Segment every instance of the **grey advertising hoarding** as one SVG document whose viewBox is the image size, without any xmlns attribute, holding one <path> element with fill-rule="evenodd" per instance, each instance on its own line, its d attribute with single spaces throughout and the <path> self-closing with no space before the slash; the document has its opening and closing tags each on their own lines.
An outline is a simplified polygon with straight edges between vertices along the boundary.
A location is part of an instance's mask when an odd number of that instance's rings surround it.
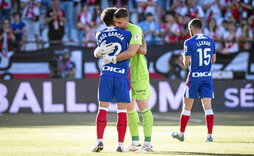
<svg viewBox="0 0 254 156">
<path fill-rule="evenodd" d="M 0 81 L 0 112 L 13 114 L 14 113 L 70 113 L 93 112 L 97 112 L 97 97 L 98 79 L 90 78 L 91 79 L 71 80 L 55 79 L 21 80 L 16 80 Z M 247 80 L 217 80 L 215 83 L 215 98 L 212 103 L 214 111 L 254 111 L 254 85 L 253 81 Z M 182 107 L 182 98 L 185 82 L 181 80 L 157 79 L 151 79 L 151 85 L 152 95 L 149 100 L 149 104 L 154 112 L 180 112 Z M 193 108 L 193 111 L 202 111 L 202 107 L 199 99 L 197 99 Z M 109 111 L 114 113 L 116 110 L 116 104 L 111 104 Z"/>
</svg>

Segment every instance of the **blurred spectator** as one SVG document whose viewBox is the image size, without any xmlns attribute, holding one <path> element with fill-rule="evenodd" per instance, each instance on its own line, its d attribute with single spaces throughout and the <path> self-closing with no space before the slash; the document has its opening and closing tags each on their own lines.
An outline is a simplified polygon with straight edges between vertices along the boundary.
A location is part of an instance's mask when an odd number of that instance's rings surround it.
<svg viewBox="0 0 254 156">
<path fill-rule="evenodd" d="M 232 0 L 231 10 L 233 19 L 237 22 L 239 22 L 240 18 L 240 5 L 238 0 Z"/>
<path fill-rule="evenodd" d="M 254 23 L 254 5 L 253 0 L 167 0 L 60 0 L 60 7 L 64 8 L 64 10 L 56 11 L 50 3 L 52 0 L 22 0 L 18 1 L 8 0 L 0 0 L 0 28 L 2 27 L 1 20 L 9 18 L 11 12 L 19 11 L 21 6 L 22 16 L 21 20 L 14 18 L 11 27 L 15 35 L 16 41 L 23 41 L 24 31 L 22 27 L 22 21 L 24 22 L 27 29 L 27 40 L 34 36 L 35 40 L 39 43 L 40 33 L 39 28 L 43 29 L 44 24 L 39 22 L 39 14 L 41 19 L 45 19 L 43 18 L 45 8 L 51 8 L 51 13 L 47 12 L 46 20 L 49 27 L 49 31 L 48 35 L 50 40 L 57 41 L 62 41 L 64 33 L 69 40 L 73 40 L 75 36 L 73 32 L 73 24 L 76 23 L 78 32 L 77 35 L 79 40 L 87 47 L 95 46 L 94 41 L 95 32 L 105 27 L 100 18 L 101 8 L 114 6 L 119 7 L 128 7 L 130 14 L 130 21 L 136 24 L 138 23 L 138 18 L 143 18 L 142 22 L 139 21 L 142 26 L 142 29 L 146 31 L 146 39 L 149 43 L 147 44 L 159 44 L 163 41 L 165 43 L 180 42 L 189 37 L 187 34 L 187 23 L 191 18 L 198 17 L 208 24 L 204 31 L 205 34 L 216 40 L 226 41 L 226 44 L 220 42 L 216 42 L 216 48 L 218 52 L 222 51 L 226 53 L 234 51 L 239 48 L 250 49 L 250 43 L 240 42 L 240 40 L 249 41 L 253 41 Z M 74 2 L 80 6 L 75 8 L 77 13 L 74 16 Z M 152 18 L 145 18 L 146 13 L 152 13 Z M 174 15 L 167 15 L 169 11 L 174 11 Z M 82 13 L 81 10 L 81 4 L 85 6 Z M 38 7 L 43 4 L 42 10 Z M 236 24 L 235 28 L 229 25 Z M 158 20 L 164 18 L 164 21 Z M 232 37 L 233 41 L 229 41 Z M 39 44 L 37 46 L 39 49 Z"/>
<path fill-rule="evenodd" d="M 64 49 L 63 59 L 61 67 L 61 72 L 62 70 L 61 74 L 62 78 L 65 78 L 70 79 L 75 78 L 76 67 L 75 66 L 74 62 L 73 62 L 70 60 L 71 54 L 69 50 L 70 49 Z"/>
<path fill-rule="evenodd" d="M 253 0 L 240 0 L 240 5 L 242 8 L 241 12 L 241 16 L 243 19 L 247 19 L 249 17 L 254 14 L 254 4 Z"/>
<path fill-rule="evenodd" d="M 82 10 L 82 11 L 78 16 L 77 29 L 78 27 L 78 38 L 80 42 L 84 40 L 84 36 L 89 32 L 89 28 L 92 27 L 92 14 L 88 11 L 88 7 L 87 5 L 83 5 Z"/>
<path fill-rule="evenodd" d="M 129 19 L 131 23 L 137 24 L 138 22 L 138 13 L 136 0 L 128 0 L 128 8 L 127 8 L 129 12 Z"/>
<path fill-rule="evenodd" d="M 104 29 L 106 26 L 101 20 L 101 17 L 100 17 L 102 10 L 101 12 L 100 6 L 97 6 L 94 11 L 93 15 L 92 16 L 92 21 L 94 21 L 96 26 L 95 25 L 96 29 L 96 33 L 97 32 Z"/>
<path fill-rule="evenodd" d="M 61 2 L 61 8 L 64 12 L 66 17 L 66 22 L 67 24 L 65 28 L 67 30 L 64 32 L 67 32 L 67 40 L 73 41 L 71 40 L 73 40 L 72 36 L 72 32 L 74 21 L 73 17 L 74 15 L 74 0 L 60 0 Z"/>
<path fill-rule="evenodd" d="M 40 9 L 39 11 L 40 1 L 42 0 L 21 0 L 21 6 L 23 9 L 23 17 L 22 15 L 25 24 L 27 28 L 28 32 L 27 31 L 28 36 L 32 35 L 35 39 L 37 47 L 38 50 L 39 48 L 39 44 L 40 32 L 39 28 L 40 24 L 39 21 Z"/>
<path fill-rule="evenodd" d="M 88 8 L 89 12 L 93 12 L 95 7 L 98 5 L 101 5 L 101 3 L 106 2 L 107 4 L 106 3 L 107 6 L 105 7 L 113 6 L 112 2 L 111 5 L 109 5 L 110 1 L 113 1 L 111 0 L 81 0 L 81 4 L 84 5 L 88 5 Z"/>
<path fill-rule="evenodd" d="M 128 0 L 109 0 L 109 6 L 116 6 L 114 7 L 120 8 L 125 7 L 125 9 L 128 5 Z"/>
<path fill-rule="evenodd" d="M 13 42 L 15 41 L 15 37 L 14 34 L 11 29 L 10 26 L 9 20 L 4 20 L 3 25 L 3 27 L 0 31 L 0 51 L 1 51 L 3 56 L 6 56 L 7 52 L 11 51 L 12 49 L 13 51 Z"/>
<path fill-rule="evenodd" d="M 254 33 L 254 14 L 252 15 L 248 18 L 248 23 L 251 27 L 251 28 Z"/>
<path fill-rule="evenodd" d="M 239 35 L 240 37 L 239 30 L 237 34 L 237 29 L 235 24 L 234 23 L 230 23 L 228 26 L 228 31 L 225 32 L 227 33 L 223 34 L 223 38 L 225 42 L 226 41 L 224 49 L 222 49 L 222 53 L 226 54 L 229 53 L 234 53 L 239 51 L 239 46 L 237 41 L 239 40 Z"/>
<path fill-rule="evenodd" d="M 178 14 L 176 14 L 176 18 L 178 29 L 180 33 L 180 35 L 178 39 L 180 40 L 180 41 L 185 39 L 186 35 L 189 34 L 188 31 L 187 27 L 187 23 L 185 23 L 185 17 Z"/>
<path fill-rule="evenodd" d="M 99 25 L 104 22 L 101 21 L 101 17 L 100 16 L 102 11 L 101 10 L 99 5 L 97 5 L 94 10 L 94 11 L 92 15 L 92 21 L 94 21 L 96 25 Z"/>
<path fill-rule="evenodd" d="M 52 9 L 52 0 L 41 0 L 41 5 L 44 9 L 49 10 L 47 9 Z"/>
<path fill-rule="evenodd" d="M 156 22 L 152 13 L 147 13 L 144 21 L 142 21 L 138 24 L 141 28 L 145 37 L 145 39 L 147 43 L 147 45 L 158 44 L 159 44 L 159 39 L 157 37 L 159 34 L 159 24 Z"/>
<path fill-rule="evenodd" d="M 217 32 L 218 32 L 216 37 L 218 41 L 219 40 L 223 40 L 223 33 L 224 35 L 227 31 L 228 27 L 229 23 L 228 25 L 229 22 L 225 20 L 223 20 L 220 26 L 219 24 L 217 27 Z"/>
<path fill-rule="evenodd" d="M 174 10 L 176 13 L 181 15 L 184 16 L 187 14 L 187 6 L 185 0 L 176 0 L 178 1 L 174 1 L 174 2 L 171 6 L 171 10 Z"/>
<path fill-rule="evenodd" d="M 0 23 L 1 25 L 3 21 L 7 19 L 10 20 L 11 12 L 11 0 L 0 0 Z"/>
<path fill-rule="evenodd" d="M 12 32 L 14 33 L 15 37 L 15 41 L 16 49 L 23 51 L 24 49 L 25 48 L 21 45 L 26 41 L 26 36 L 25 34 L 27 30 L 26 29 L 25 23 L 24 22 L 20 20 L 20 17 L 18 13 L 13 13 L 13 18 L 14 22 L 11 25 Z"/>
<path fill-rule="evenodd" d="M 177 54 L 173 54 L 169 60 L 168 63 L 168 67 L 169 71 L 168 76 L 170 79 L 182 79 L 186 78 L 186 72 L 187 74 L 186 70 L 187 70 L 185 66 L 183 64 L 183 59 L 181 55 Z"/>
<path fill-rule="evenodd" d="M 239 41 L 243 41 L 247 41 L 246 42 L 242 42 L 242 43 L 240 42 L 240 46 L 241 46 L 245 49 L 243 50 L 249 50 L 253 47 L 252 46 L 251 40 L 253 43 L 253 31 L 251 29 L 250 25 L 247 23 L 243 23 L 241 28 L 241 32 L 239 37 Z"/>
<path fill-rule="evenodd" d="M 226 34 L 227 32 L 226 28 L 227 30 L 227 27 L 228 29 L 227 24 L 228 26 L 227 21 L 223 21 L 222 24 L 223 25 L 217 26 L 215 19 L 214 20 L 213 18 L 208 21 L 208 25 L 204 28 L 204 34 L 216 41 L 217 40 L 218 40 L 222 41 L 223 39 L 223 34 Z M 215 42 L 216 46 L 215 45 L 216 49 L 217 52 L 221 52 L 223 47 L 223 44 L 220 42 Z"/>
<path fill-rule="evenodd" d="M 240 15 L 239 8 L 240 10 L 240 5 L 238 1 L 239 0 L 223 0 L 222 2 L 221 0 L 222 10 L 222 15 L 224 18 L 225 19 L 229 21 L 233 21 L 231 20 L 238 22 L 239 22 Z"/>
<path fill-rule="evenodd" d="M 48 23 L 49 29 L 48 36 L 49 40 L 55 42 L 53 41 L 61 42 L 64 35 L 64 30 L 66 21 L 64 12 L 60 9 L 60 1 L 58 0 L 54 0 L 52 4 L 53 6 L 53 10 L 49 10 L 47 13 L 46 18 L 46 23 Z"/>
<path fill-rule="evenodd" d="M 145 20 L 146 14 L 148 13 L 152 13 L 154 15 L 155 19 L 158 19 L 156 12 L 157 0 L 136 0 L 137 5 L 138 9 L 138 13 L 139 21 L 141 21 Z"/>
<path fill-rule="evenodd" d="M 72 62 L 70 58 L 71 58 L 71 53 L 69 49 L 66 48 L 62 50 L 54 50 L 53 52 L 54 54 L 51 61 L 50 62 L 50 77 L 53 78 L 74 78 L 76 70 L 75 63 Z"/>
<path fill-rule="evenodd" d="M 98 29 L 100 29 L 101 26 L 105 27 L 105 26 L 102 22 L 100 18 L 101 12 L 100 8 L 97 4 L 97 6 L 95 6 L 94 11 L 92 17 L 91 25 L 90 26 L 88 31 L 85 36 L 84 45 L 86 47 L 95 47 L 96 45 L 96 43 L 94 42 L 96 31 L 97 33 Z"/>
<path fill-rule="evenodd" d="M 222 6 L 221 5 L 220 0 L 204 0 L 202 6 L 203 4 L 203 7 L 205 11 L 205 17 L 206 21 L 210 21 L 210 19 L 214 19 L 216 20 L 216 24 L 221 24 L 221 23 L 223 19 L 221 15 L 222 15 L 221 10 Z"/>
<path fill-rule="evenodd" d="M 215 20 L 216 19 L 210 19 L 208 22 L 207 28 L 206 26 L 204 29 L 204 34 L 213 39 L 214 40 L 218 39 L 217 38 L 217 26 Z"/>
<path fill-rule="evenodd" d="M 175 0 L 157 0 L 158 2 L 157 1 L 158 8 L 157 6 L 158 9 L 156 10 L 159 10 L 158 15 L 158 17 L 160 17 L 166 13 L 168 11 L 169 11 L 171 6 L 174 1 L 177 1 Z"/>
<path fill-rule="evenodd" d="M 185 15 L 192 19 L 193 18 L 203 18 L 205 17 L 203 8 L 200 6 L 196 4 L 196 0 L 187 0 L 187 8 L 186 12 L 187 11 Z"/>
<path fill-rule="evenodd" d="M 183 39 L 183 22 L 181 18 L 179 18 L 179 22 L 182 22 L 178 24 L 175 17 L 175 12 L 171 11 L 169 12 L 167 12 L 163 19 L 163 24 L 161 24 L 161 33 L 163 37 L 163 42 L 167 44 L 167 43 L 178 42 L 178 41 Z"/>
</svg>

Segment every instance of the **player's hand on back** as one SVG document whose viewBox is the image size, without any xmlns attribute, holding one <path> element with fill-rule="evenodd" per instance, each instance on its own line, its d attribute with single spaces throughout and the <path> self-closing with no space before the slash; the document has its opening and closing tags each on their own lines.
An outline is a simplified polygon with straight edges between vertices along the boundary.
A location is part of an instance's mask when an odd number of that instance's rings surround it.
<svg viewBox="0 0 254 156">
<path fill-rule="evenodd" d="M 114 52 L 115 48 L 115 46 L 112 42 L 107 44 L 106 45 L 106 40 L 105 40 L 101 43 L 100 47 L 99 47 L 96 55 L 99 57 L 109 54 L 113 52 Z"/>
<path fill-rule="evenodd" d="M 111 63 L 116 64 L 117 63 L 116 56 L 112 56 L 106 55 L 103 57 L 103 63 L 104 65 L 107 64 Z"/>
</svg>

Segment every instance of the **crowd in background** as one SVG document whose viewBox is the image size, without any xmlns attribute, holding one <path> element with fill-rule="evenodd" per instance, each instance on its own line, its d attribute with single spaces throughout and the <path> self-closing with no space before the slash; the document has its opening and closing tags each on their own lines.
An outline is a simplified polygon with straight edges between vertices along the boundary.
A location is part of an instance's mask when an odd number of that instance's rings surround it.
<svg viewBox="0 0 254 156">
<path fill-rule="evenodd" d="M 148 45 L 158 45 L 181 42 L 190 37 L 188 34 L 187 24 L 190 19 L 197 17 L 203 20 L 204 26 L 204 34 L 218 41 L 216 44 L 217 52 L 224 53 L 233 53 L 239 51 L 240 48 L 247 50 L 251 49 L 253 45 L 254 19 L 254 0 L 21 0 L 17 1 L 13 0 L 0 0 L 0 48 L 2 52 L 13 49 L 18 49 L 19 51 L 26 50 L 26 46 L 25 42 L 35 41 L 36 45 L 36 49 L 42 48 L 42 42 L 50 42 L 50 45 L 65 42 L 72 42 L 85 47 L 95 47 L 95 33 L 105 27 L 100 18 L 101 10 L 107 7 L 113 6 L 120 7 L 127 7 L 130 13 L 130 21 L 135 24 L 139 25 L 142 29 Z"/>
</svg>

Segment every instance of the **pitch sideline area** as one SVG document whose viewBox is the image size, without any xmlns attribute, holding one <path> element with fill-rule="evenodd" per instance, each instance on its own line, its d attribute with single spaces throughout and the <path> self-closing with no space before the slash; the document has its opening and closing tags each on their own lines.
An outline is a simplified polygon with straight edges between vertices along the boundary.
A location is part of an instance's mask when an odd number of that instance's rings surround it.
<svg viewBox="0 0 254 156">
<path fill-rule="evenodd" d="M 96 138 L 94 122 L 96 114 L 43 114 L 39 115 L 31 114 L 21 114 L 13 115 L 3 114 L 0 118 L 0 155 L 53 155 L 99 155 L 91 152 L 96 142 Z M 204 142 L 205 138 L 206 130 L 204 118 L 204 114 L 193 112 L 189 125 L 187 128 L 184 142 L 180 142 L 170 137 L 171 132 L 178 131 L 179 113 L 154 114 L 155 120 L 155 126 L 153 130 L 153 136 L 152 140 L 155 152 L 148 155 L 207 155 L 254 155 L 254 112 L 216 113 L 216 117 L 214 131 L 214 143 L 208 143 Z M 115 125 L 116 115 L 110 113 L 108 127 L 106 128 L 104 141 L 105 147 L 101 155 L 117 155 L 115 151 L 117 139 L 117 131 Z M 125 142 L 126 147 L 131 142 L 128 130 Z M 135 153 L 124 153 L 121 155 L 132 155 Z M 141 134 L 143 134 L 142 127 L 140 127 Z M 144 154 L 137 154 L 138 155 L 146 155 Z"/>
</svg>

